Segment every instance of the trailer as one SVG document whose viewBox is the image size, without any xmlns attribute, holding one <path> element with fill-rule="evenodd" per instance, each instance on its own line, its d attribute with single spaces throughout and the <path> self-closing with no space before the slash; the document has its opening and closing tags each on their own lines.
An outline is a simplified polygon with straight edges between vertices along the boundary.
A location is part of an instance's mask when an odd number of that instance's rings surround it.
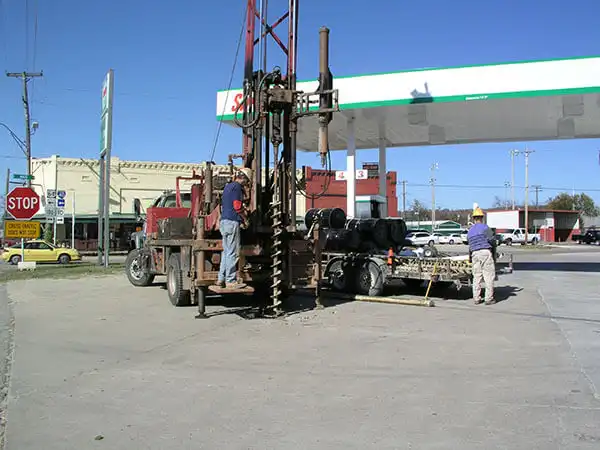
<svg viewBox="0 0 600 450">
<path fill-rule="evenodd" d="M 375 297 L 382 295 L 386 286 L 392 285 L 399 281 L 412 290 L 426 282 L 431 282 L 434 287 L 444 289 L 454 286 L 458 289 L 472 286 L 472 266 L 468 255 L 427 257 L 421 256 L 404 256 L 391 253 L 387 255 L 352 253 L 346 254 L 325 252 L 323 256 L 323 280 L 326 287 L 338 292 L 350 293 Z M 496 254 L 496 277 L 513 272 L 512 255 Z"/>
</svg>

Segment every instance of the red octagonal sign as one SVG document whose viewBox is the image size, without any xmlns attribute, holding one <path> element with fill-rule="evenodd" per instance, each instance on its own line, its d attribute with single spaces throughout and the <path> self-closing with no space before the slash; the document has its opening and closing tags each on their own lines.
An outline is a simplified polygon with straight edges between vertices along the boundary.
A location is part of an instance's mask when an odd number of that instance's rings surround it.
<svg viewBox="0 0 600 450">
<path fill-rule="evenodd" d="M 29 220 L 40 210 L 40 197 L 33 189 L 26 187 L 16 187 L 6 196 L 6 211 L 17 220 Z"/>
</svg>

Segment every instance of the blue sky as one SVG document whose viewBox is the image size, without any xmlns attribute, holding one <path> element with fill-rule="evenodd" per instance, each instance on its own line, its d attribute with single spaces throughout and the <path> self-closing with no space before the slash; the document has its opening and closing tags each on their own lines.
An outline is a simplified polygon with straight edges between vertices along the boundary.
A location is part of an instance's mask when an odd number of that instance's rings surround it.
<svg viewBox="0 0 600 450">
<path fill-rule="evenodd" d="M 33 156 L 97 157 L 99 145 L 100 86 L 107 68 L 115 69 L 114 155 L 124 159 L 200 162 L 211 154 L 216 129 L 215 110 L 216 90 L 227 88 L 245 4 L 245 0 L 223 0 L 219 2 L 138 0 L 106 0 L 99 2 L 75 0 L 0 0 L 0 63 L 3 71 L 44 70 L 44 78 L 32 84 L 32 118 L 41 124 L 33 140 Z M 599 54 L 600 30 L 597 26 L 600 4 L 597 0 L 572 0 L 567 4 L 557 0 L 506 0 L 499 2 L 428 0 L 375 0 L 355 2 L 303 0 L 300 7 L 299 79 L 316 77 L 318 28 L 325 24 L 331 29 L 331 66 L 335 75 L 385 72 L 424 67 L 466 65 Z M 408 200 L 419 199 L 428 204 L 431 196 L 428 184 L 430 163 L 439 162 L 437 177 L 439 185 L 462 185 L 458 188 L 439 187 L 436 192 L 438 207 L 470 206 L 475 201 L 486 207 L 491 204 L 495 195 L 504 196 L 504 188 L 479 188 L 466 186 L 502 186 L 510 177 L 509 148 L 525 146 L 518 143 L 398 149 L 388 151 L 388 169 L 400 172 L 398 178 L 408 180 Z M 597 140 L 528 143 L 537 152 L 531 156 L 530 183 L 548 187 L 541 193 L 541 199 L 557 193 L 552 188 L 599 189 L 587 192 L 600 202 L 598 151 L 600 144 Z M 23 122 L 20 81 L 2 76 L 0 80 L 0 120 L 22 137 Z M 23 171 L 21 153 L 5 130 L 0 129 L 0 172 L 2 187 L 7 165 L 15 171 Z M 226 154 L 240 150 L 240 132 L 224 126 L 217 148 L 217 162 L 222 162 Z M 271 16 L 276 16 L 288 3 L 284 0 L 270 0 Z M 360 151 L 358 162 L 376 160 L 376 151 Z M 516 167 L 516 185 L 524 185 L 522 157 Z M 344 169 L 344 152 L 333 156 L 334 168 Z M 315 156 L 302 156 L 298 164 L 319 166 Z M 241 62 L 237 67 L 234 85 L 242 85 Z"/>
</svg>

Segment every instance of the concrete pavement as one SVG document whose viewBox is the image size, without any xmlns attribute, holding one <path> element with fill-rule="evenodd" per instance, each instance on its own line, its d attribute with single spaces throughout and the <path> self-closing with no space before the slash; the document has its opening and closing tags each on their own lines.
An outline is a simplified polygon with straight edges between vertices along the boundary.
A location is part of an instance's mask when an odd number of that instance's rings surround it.
<svg viewBox="0 0 600 450">
<path fill-rule="evenodd" d="M 122 276 L 76 280 L 23 281 L 10 284 L 7 292 L 16 304 L 15 358 L 13 366 L 7 444 L 8 450 L 125 449 L 455 449 L 596 449 L 600 444 L 600 402 L 596 397 L 594 360 L 600 360 L 592 334 L 600 306 L 592 294 L 598 273 L 574 272 L 577 282 L 564 284 L 573 274 L 550 270 L 556 265 L 579 261 L 582 257 L 534 255 L 522 271 L 502 278 L 497 297 L 505 300 L 493 306 L 473 306 L 466 300 L 440 300 L 436 309 L 362 303 L 348 303 L 327 309 L 296 314 L 284 320 L 244 320 L 234 314 L 222 314 L 203 321 L 193 320 L 194 308 L 171 308 L 163 288 L 132 288 Z M 591 270 L 600 259 L 593 254 L 581 269 Z M 223 311 L 220 306 L 211 306 L 208 311 Z M 559 317 L 550 318 L 548 308 Z"/>
</svg>

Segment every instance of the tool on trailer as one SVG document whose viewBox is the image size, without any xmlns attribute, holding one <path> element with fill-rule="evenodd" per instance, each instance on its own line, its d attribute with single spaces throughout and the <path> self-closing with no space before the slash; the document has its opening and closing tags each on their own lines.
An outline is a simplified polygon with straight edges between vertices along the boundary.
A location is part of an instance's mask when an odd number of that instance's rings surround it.
<svg viewBox="0 0 600 450">
<path fill-rule="evenodd" d="M 433 267 L 433 272 L 432 270 L 430 281 L 429 279 L 427 290 L 425 296 L 425 300 L 429 299 L 429 294 L 434 281 L 438 281 L 437 278 L 437 272 L 439 263 L 437 262 L 436 262 Z"/>
</svg>

